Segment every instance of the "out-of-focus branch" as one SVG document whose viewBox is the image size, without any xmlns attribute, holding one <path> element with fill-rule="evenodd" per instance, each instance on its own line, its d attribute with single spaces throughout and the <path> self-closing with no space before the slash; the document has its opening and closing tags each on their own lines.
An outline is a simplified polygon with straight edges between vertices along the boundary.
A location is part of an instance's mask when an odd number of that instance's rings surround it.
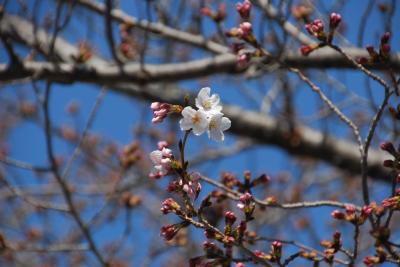
<svg viewBox="0 0 400 267">
<path fill-rule="evenodd" d="M 236 70 L 237 73 L 236 56 L 229 54 L 226 49 L 224 53 L 220 50 L 221 55 L 203 60 L 196 60 L 183 63 L 156 65 L 145 65 L 146 72 L 150 68 L 149 72 L 155 71 L 159 72 L 160 77 L 156 77 L 160 81 L 165 80 L 181 79 L 177 76 L 185 75 L 182 77 L 192 78 L 215 73 L 224 73 Z M 5 14 L 0 25 L 0 35 L 8 36 L 11 39 L 37 49 L 44 54 L 48 54 L 48 37 L 45 31 L 41 29 L 37 29 L 36 37 L 34 34 L 34 28 L 31 23 L 19 17 Z M 307 57 L 303 56 L 296 52 L 289 52 L 282 60 L 286 66 L 290 67 L 305 68 L 316 68 L 320 69 L 331 68 L 358 68 L 353 63 L 330 48 L 326 47 L 316 51 Z M 55 42 L 55 53 L 63 62 L 72 62 L 72 57 L 77 55 L 76 47 L 59 37 Z M 94 68 L 92 71 L 98 71 L 107 73 L 111 72 L 121 81 L 127 80 L 116 66 L 111 66 L 98 57 L 94 57 L 86 64 Z M 383 69 L 389 66 L 395 71 L 400 71 L 400 54 L 393 54 L 388 62 L 384 64 L 372 64 L 368 67 L 372 69 Z M 367 52 L 361 49 L 351 48 L 342 50 L 352 58 L 367 57 Z M 133 64 L 129 64 L 123 69 L 140 72 L 141 68 Z M 87 74 L 88 69 L 80 66 L 79 70 L 74 70 L 79 74 Z M 171 67 L 178 68 L 176 77 L 171 76 Z M 139 81 L 146 82 L 145 76 L 142 72 L 142 75 L 136 74 L 138 76 L 144 76 Z M 19 78 L 11 72 L 9 77 Z M 148 81 L 153 81 L 155 77 L 147 77 Z M 6 68 L 3 64 L 1 67 L 3 74 Z M 147 21 L 145 25 L 151 25 Z M 72 69 L 71 64 L 67 68 Z M 165 74 L 162 70 L 168 70 Z M 211 69 L 205 72 L 204 69 Z M 187 38 L 192 38 L 192 35 Z"/>
<path fill-rule="evenodd" d="M 195 46 L 200 47 L 215 53 L 224 53 L 229 52 L 229 48 L 212 41 L 207 40 L 201 35 L 192 34 L 187 32 L 182 31 L 169 27 L 161 23 L 157 23 L 149 22 L 145 20 L 140 20 L 134 17 L 130 16 L 123 11 L 119 9 L 113 9 L 111 12 L 111 17 L 120 23 L 125 23 L 146 31 L 179 41 L 185 43 Z M 95 1 L 87 0 L 78 0 L 77 4 L 81 6 L 89 9 L 103 16 L 106 14 L 106 6 L 102 4 Z"/>
</svg>

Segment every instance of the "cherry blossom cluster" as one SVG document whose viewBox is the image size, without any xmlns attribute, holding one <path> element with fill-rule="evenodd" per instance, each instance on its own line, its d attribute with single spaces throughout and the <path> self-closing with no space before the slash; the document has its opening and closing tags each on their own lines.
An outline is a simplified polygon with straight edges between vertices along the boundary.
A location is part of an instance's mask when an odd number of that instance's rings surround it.
<svg viewBox="0 0 400 267">
<path fill-rule="evenodd" d="M 331 214 L 333 218 L 340 220 L 343 220 L 348 221 L 356 225 L 362 225 L 372 213 L 374 209 L 375 205 L 364 206 L 359 214 L 356 212 L 356 208 L 352 205 L 347 205 L 344 212 L 338 210 L 334 210 Z"/>
<path fill-rule="evenodd" d="M 158 144 L 158 149 L 150 153 L 150 158 L 154 165 L 149 177 L 152 178 L 158 179 L 166 175 L 171 174 L 172 171 L 171 166 L 171 161 L 173 158 L 172 151 L 168 147 L 168 143 L 165 141 L 160 141 Z"/>
<path fill-rule="evenodd" d="M 321 43 L 316 43 L 305 45 L 300 48 L 300 52 L 305 56 L 309 55 L 312 52 L 319 48 L 332 43 L 333 38 L 335 31 L 338 27 L 342 19 L 340 14 L 336 13 L 331 13 L 330 18 L 329 24 L 329 28 L 328 32 L 324 32 L 324 25 L 323 20 L 317 19 L 312 22 L 305 25 L 305 28 L 310 35 L 318 39 Z"/>
<path fill-rule="evenodd" d="M 328 262 L 333 262 L 334 255 L 340 250 L 342 246 L 341 233 L 338 231 L 336 231 L 333 235 L 333 240 L 322 240 L 321 243 L 322 246 L 325 247 L 324 253 L 326 258 Z"/>
<path fill-rule="evenodd" d="M 215 94 L 210 96 L 210 87 L 205 87 L 200 90 L 195 100 L 195 103 L 197 110 L 189 106 L 185 107 L 182 111 L 183 118 L 179 122 L 181 130 L 184 131 L 192 130 L 193 134 L 197 135 L 197 136 L 207 132 L 209 137 L 213 140 L 221 142 L 224 141 L 224 134 L 223 132 L 230 128 L 231 122 L 222 112 L 222 105 L 220 104 L 220 100 L 219 95 Z"/>
</svg>

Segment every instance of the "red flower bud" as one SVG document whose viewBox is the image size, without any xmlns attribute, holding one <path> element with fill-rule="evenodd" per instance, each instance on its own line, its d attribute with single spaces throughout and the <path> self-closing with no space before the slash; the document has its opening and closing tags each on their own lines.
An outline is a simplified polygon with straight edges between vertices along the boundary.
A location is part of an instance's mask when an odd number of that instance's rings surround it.
<svg viewBox="0 0 400 267">
<path fill-rule="evenodd" d="M 331 216 L 335 219 L 341 220 L 345 219 L 345 214 L 342 212 L 338 210 L 334 210 L 331 214 Z"/>
<path fill-rule="evenodd" d="M 391 46 L 388 44 L 382 44 L 381 49 L 381 54 L 384 56 L 388 56 L 389 52 L 390 54 Z"/>
<path fill-rule="evenodd" d="M 362 65 L 364 65 L 368 63 L 368 59 L 365 57 L 361 57 L 356 60 L 357 62 L 358 63 Z"/>
<path fill-rule="evenodd" d="M 385 167 L 389 168 L 393 168 L 394 166 L 395 165 L 393 160 L 384 160 L 383 165 Z"/>
<path fill-rule="evenodd" d="M 390 142 L 385 142 L 381 144 L 380 143 L 380 148 L 385 151 L 386 151 L 392 155 L 395 155 L 396 153 L 396 151 L 394 145 Z"/>
<path fill-rule="evenodd" d="M 307 45 L 303 45 L 300 49 L 300 51 L 303 56 L 307 56 L 314 50 L 311 46 Z"/>
</svg>

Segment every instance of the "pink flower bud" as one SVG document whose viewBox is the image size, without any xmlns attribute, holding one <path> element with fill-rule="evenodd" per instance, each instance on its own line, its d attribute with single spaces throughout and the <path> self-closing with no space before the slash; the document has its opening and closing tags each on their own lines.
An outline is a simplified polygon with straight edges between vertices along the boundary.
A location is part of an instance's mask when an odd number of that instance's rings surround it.
<svg viewBox="0 0 400 267">
<path fill-rule="evenodd" d="M 158 123 L 163 121 L 163 120 L 168 114 L 171 108 L 171 105 L 167 103 L 153 102 L 150 107 L 153 111 L 153 117 L 152 122 L 154 123 Z"/>
<path fill-rule="evenodd" d="M 180 208 L 179 204 L 172 199 L 173 198 L 168 198 L 162 202 L 162 206 L 161 210 L 163 214 L 168 214 L 168 213 L 176 211 L 180 209 Z"/>
<path fill-rule="evenodd" d="M 330 17 L 330 25 L 331 29 L 335 29 L 339 24 L 341 21 L 341 15 L 337 13 L 332 13 Z"/>
<path fill-rule="evenodd" d="M 242 32 L 241 31 L 241 36 L 239 37 L 243 37 L 241 38 L 245 39 L 251 35 L 252 33 L 252 24 L 249 22 L 244 22 L 239 25 L 240 29 Z"/>
<path fill-rule="evenodd" d="M 159 150 L 161 151 L 164 149 L 162 148 L 167 148 L 169 145 L 167 141 L 159 141 L 157 144 Z"/>
<path fill-rule="evenodd" d="M 251 10 L 251 4 L 249 0 L 244 0 L 243 3 L 237 3 L 236 5 L 236 9 L 239 14 L 241 17 L 241 18 L 245 20 L 249 19 Z"/>
<path fill-rule="evenodd" d="M 346 205 L 345 208 L 346 212 L 348 215 L 352 215 L 355 214 L 356 210 L 355 206 L 353 205 Z"/>
<path fill-rule="evenodd" d="M 177 234 L 180 229 L 181 228 L 174 224 L 170 225 L 163 226 L 160 230 L 160 236 L 162 236 L 165 240 L 169 241 L 170 240 Z"/>
<path fill-rule="evenodd" d="M 250 61 L 250 56 L 246 53 L 244 53 L 237 56 L 237 65 L 240 67 L 246 67 L 247 65 Z"/>
</svg>

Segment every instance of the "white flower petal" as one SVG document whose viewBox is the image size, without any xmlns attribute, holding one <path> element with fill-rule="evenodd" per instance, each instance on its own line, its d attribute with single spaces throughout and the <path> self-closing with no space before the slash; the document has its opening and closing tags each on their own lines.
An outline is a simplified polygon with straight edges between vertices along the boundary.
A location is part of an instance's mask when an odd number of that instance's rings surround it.
<svg viewBox="0 0 400 267">
<path fill-rule="evenodd" d="M 179 123 L 180 125 L 181 130 L 183 131 L 191 129 L 193 124 L 192 123 L 191 119 L 189 118 L 184 118 L 182 119 L 181 119 Z"/>
<path fill-rule="evenodd" d="M 209 135 L 210 138 L 215 141 L 220 142 L 224 141 L 224 135 L 222 131 L 218 129 L 214 129 L 216 130 L 212 130 L 208 131 Z"/>
<path fill-rule="evenodd" d="M 217 107 L 220 101 L 220 98 L 218 94 L 213 94 L 209 99 L 209 100 L 212 104 L 212 107 Z"/>
<path fill-rule="evenodd" d="M 228 130 L 231 126 L 231 122 L 229 118 L 225 117 L 224 116 L 221 120 L 220 129 L 223 131 Z"/>
<path fill-rule="evenodd" d="M 198 136 L 202 134 L 206 131 L 207 127 L 208 126 L 202 126 L 204 125 L 195 124 L 197 125 L 193 125 L 193 133 Z"/>
<path fill-rule="evenodd" d="M 182 116 L 185 118 L 189 117 L 193 117 L 196 113 L 196 109 L 195 111 L 192 107 L 188 106 L 189 107 L 185 107 L 182 111 Z"/>
<path fill-rule="evenodd" d="M 210 93 L 211 89 L 210 87 L 205 87 L 203 88 L 199 91 L 198 96 L 200 98 L 209 98 Z"/>
<path fill-rule="evenodd" d="M 158 150 L 157 150 L 150 152 L 150 159 L 152 160 L 153 164 L 158 165 L 161 163 L 162 156 L 162 152 Z"/>
</svg>

